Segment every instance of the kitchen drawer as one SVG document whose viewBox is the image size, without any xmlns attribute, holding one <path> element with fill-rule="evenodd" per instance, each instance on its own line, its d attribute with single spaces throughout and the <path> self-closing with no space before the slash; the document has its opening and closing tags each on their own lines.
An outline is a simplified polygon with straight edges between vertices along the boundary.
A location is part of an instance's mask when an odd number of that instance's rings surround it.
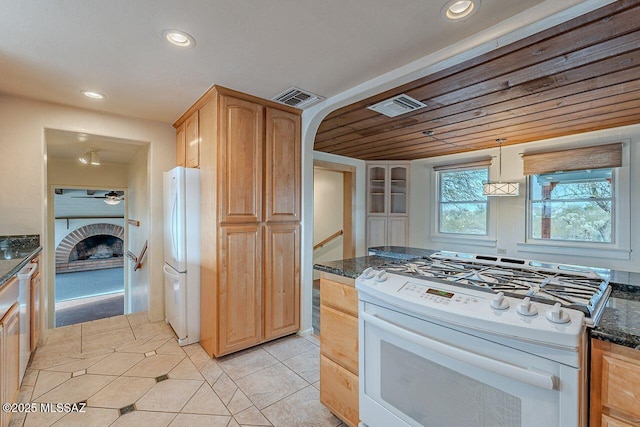
<svg viewBox="0 0 640 427">
<path fill-rule="evenodd" d="M 634 427 L 638 425 L 637 423 L 635 424 L 631 424 L 626 422 L 609 416 L 603 413 L 601 422 L 602 427 Z"/>
<path fill-rule="evenodd" d="M 325 278 L 321 278 L 320 286 L 321 300 L 321 304 L 340 310 L 357 317 L 358 309 L 358 299 L 357 292 L 354 286 L 347 285 Z"/>
<path fill-rule="evenodd" d="M 604 354 L 602 364 L 603 376 L 602 399 L 602 404 L 610 409 L 621 411 L 634 418 L 640 419 L 640 361 L 629 361 L 616 357 Z"/>
<path fill-rule="evenodd" d="M 358 376 L 352 373 L 330 360 L 321 354 L 320 361 L 320 401 L 351 427 L 357 426 L 359 422 L 359 401 Z"/>
<path fill-rule="evenodd" d="M 592 338 L 591 353 L 590 416 L 590 427 L 617 427 L 640 426 L 640 365 L 640 351 L 627 347 Z"/>
<path fill-rule="evenodd" d="M 332 308 L 320 305 L 321 326 L 322 330 L 320 335 L 321 343 L 321 353 L 327 357 L 338 363 L 356 375 L 358 374 L 358 322 L 357 318 L 341 312 Z"/>
</svg>

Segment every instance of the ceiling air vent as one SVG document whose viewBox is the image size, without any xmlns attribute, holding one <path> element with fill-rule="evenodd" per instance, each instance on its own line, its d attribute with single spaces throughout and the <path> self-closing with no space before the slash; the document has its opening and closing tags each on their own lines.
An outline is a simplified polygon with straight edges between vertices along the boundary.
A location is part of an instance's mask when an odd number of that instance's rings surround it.
<svg viewBox="0 0 640 427">
<path fill-rule="evenodd" d="M 395 117 L 410 112 L 426 107 L 427 105 L 404 94 L 401 94 L 368 107 L 367 108 L 389 117 Z"/>
<path fill-rule="evenodd" d="M 292 87 L 279 94 L 271 99 L 275 101 L 287 105 L 298 108 L 303 108 L 315 103 L 324 99 L 325 98 L 310 92 L 302 90 L 296 87 Z"/>
</svg>

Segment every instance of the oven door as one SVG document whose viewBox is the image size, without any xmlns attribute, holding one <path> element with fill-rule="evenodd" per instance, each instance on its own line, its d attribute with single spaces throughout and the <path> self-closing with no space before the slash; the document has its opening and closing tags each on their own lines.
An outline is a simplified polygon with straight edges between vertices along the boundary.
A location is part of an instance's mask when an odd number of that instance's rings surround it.
<svg viewBox="0 0 640 427">
<path fill-rule="evenodd" d="M 542 426 L 585 426 L 586 416 L 580 412 L 580 398 L 582 394 L 578 369 L 508 347 L 458 330 L 360 301 L 360 415 L 362 422 L 370 427 L 401 426 L 444 426 L 448 427 L 515 426 L 521 427 Z"/>
</svg>

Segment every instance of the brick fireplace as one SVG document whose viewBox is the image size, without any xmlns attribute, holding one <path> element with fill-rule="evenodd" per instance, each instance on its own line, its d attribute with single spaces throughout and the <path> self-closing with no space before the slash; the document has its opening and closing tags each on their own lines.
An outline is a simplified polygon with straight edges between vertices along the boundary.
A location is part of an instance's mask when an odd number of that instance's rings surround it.
<svg viewBox="0 0 640 427">
<path fill-rule="evenodd" d="M 84 226 L 73 231 L 64 238 L 56 249 L 56 273 L 95 270 L 118 267 L 122 267 L 124 263 L 124 231 L 123 227 L 114 224 L 99 223 Z"/>
</svg>

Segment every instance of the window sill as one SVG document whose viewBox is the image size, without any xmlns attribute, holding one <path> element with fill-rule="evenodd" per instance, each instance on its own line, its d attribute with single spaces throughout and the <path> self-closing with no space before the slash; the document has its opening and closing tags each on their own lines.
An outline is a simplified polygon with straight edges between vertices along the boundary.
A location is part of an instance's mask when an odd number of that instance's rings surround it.
<svg viewBox="0 0 640 427">
<path fill-rule="evenodd" d="M 597 258 L 623 260 L 630 260 L 631 249 L 625 249 L 616 247 L 601 245 L 583 245 L 561 242 L 554 242 L 553 244 L 533 242 L 521 242 L 517 244 L 517 251 L 527 253 L 537 253 L 588 257 Z"/>
<path fill-rule="evenodd" d="M 444 243 L 462 244 L 467 245 L 473 246 L 490 247 L 496 247 L 497 243 L 497 239 L 491 239 L 485 236 L 479 237 L 475 237 L 452 235 L 445 235 L 440 234 L 436 235 L 432 235 L 430 240 L 435 242 Z"/>
</svg>

